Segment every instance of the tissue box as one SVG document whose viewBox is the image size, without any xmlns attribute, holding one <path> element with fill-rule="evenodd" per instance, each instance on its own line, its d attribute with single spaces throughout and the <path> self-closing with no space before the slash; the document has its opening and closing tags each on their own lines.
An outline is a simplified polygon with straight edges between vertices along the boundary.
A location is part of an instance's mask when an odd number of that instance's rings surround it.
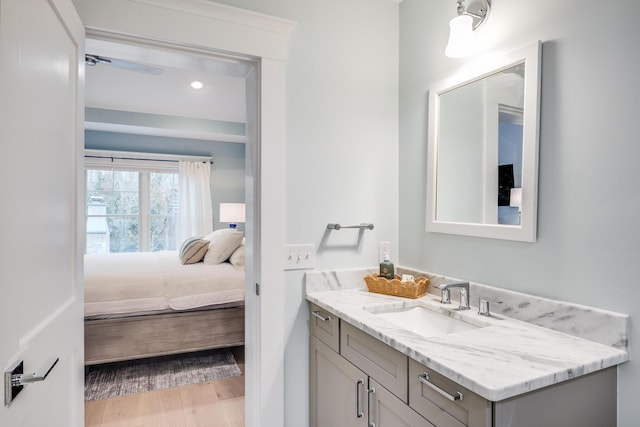
<svg viewBox="0 0 640 427">
<path fill-rule="evenodd" d="M 420 277 L 416 278 L 412 281 L 402 282 L 400 275 L 395 275 L 395 278 L 390 280 L 379 276 L 378 274 L 372 274 L 364 277 L 364 281 L 366 282 L 369 292 L 379 293 L 389 295 L 411 298 L 415 299 L 424 296 L 427 292 L 427 290 L 429 279 L 425 277 Z"/>
</svg>

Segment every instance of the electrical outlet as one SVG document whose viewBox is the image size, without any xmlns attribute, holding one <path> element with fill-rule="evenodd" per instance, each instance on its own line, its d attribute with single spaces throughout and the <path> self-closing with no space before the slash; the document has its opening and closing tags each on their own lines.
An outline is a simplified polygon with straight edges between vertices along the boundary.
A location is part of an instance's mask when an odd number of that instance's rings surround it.
<svg viewBox="0 0 640 427">
<path fill-rule="evenodd" d="M 284 270 L 313 269 L 315 268 L 315 244 L 302 244 L 298 245 L 284 245 Z"/>
<path fill-rule="evenodd" d="M 385 252 L 390 254 L 389 255 L 391 256 L 391 242 L 387 241 L 383 241 L 379 242 L 379 262 L 382 262 L 384 257 Z"/>
</svg>

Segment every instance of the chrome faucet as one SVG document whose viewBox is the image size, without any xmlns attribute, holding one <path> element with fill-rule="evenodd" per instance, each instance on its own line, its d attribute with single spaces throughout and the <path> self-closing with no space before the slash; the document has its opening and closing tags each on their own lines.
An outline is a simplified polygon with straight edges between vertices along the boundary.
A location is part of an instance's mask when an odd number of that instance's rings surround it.
<svg viewBox="0 0 640 427">
<path fill-rule="evenodd" d="M 469 302 L 469 282 L 455 282 L 457 283 L 442 284 L 438 286 L 441 291 L 441 304 L 451 304 L 450 295 L 450 290 L 455 288 L 459 289 L 460 297 L 459 302 L 460 302 L 459 306 L 456 310 L 466 310 L 470 309 Z"/>
</svg>

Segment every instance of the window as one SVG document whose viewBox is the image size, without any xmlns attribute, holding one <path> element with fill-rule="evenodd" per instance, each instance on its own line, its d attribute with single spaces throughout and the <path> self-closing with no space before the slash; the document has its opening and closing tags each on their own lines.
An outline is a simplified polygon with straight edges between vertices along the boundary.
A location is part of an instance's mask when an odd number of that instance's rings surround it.
<svg viewBox="0 0 640 427">
<path fill-rule="evenodd" d="M 162 171 L 138 169 L 134 166 L 103 167 L 86 165 L 86 254 L 97 253 L 176 250 L 176 226 L 178 210 L 179 193 L 177 163 L 174 171 Z"/>
</svg>

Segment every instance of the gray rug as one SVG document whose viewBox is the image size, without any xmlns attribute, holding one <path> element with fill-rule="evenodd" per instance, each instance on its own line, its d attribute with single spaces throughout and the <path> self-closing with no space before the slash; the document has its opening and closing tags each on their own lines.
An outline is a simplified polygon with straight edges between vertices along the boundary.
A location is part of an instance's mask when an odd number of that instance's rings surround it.
<svg viewBox="0 0 640 427">
<path fill-rule="evenodd" d="M 85 372 L 85 401 L 97 400 L 186 385 L 239 376 L 243 375 L 231 351 L 227 349 L 153 358 L 91 366 Z"/>
</svg>

